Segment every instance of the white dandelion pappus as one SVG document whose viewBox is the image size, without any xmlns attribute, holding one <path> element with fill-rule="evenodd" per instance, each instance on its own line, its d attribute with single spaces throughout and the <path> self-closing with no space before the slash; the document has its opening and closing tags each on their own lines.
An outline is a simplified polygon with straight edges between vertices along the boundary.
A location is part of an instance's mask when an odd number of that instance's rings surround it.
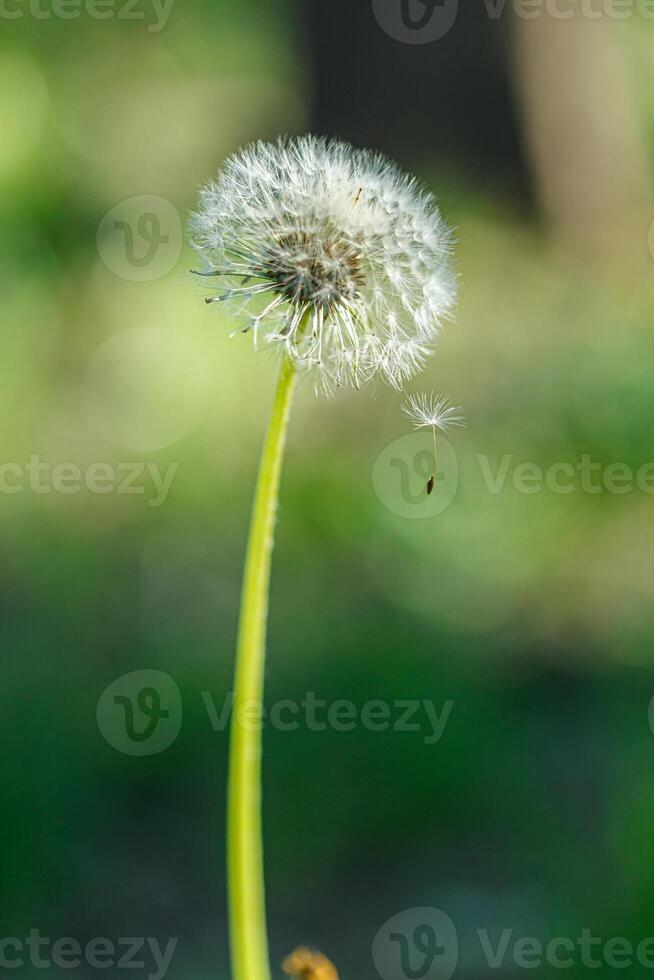
<svg viewBox="0 0 654 980">
<path fill-rule="evenodd" d="M 428 427 L 432 429 L 433 445 L 433 471 L 426 484 L 427 495 L 431 495 L 434 489 L 436 479 L 437 451 L 436 431 L 446 431 L 452 427 L 465 425 L 465 420 L 463 416 L 458 414 L 461 409 L 452 405 L 448 396 L 432 394 L 420 393 L 410 396 L 402 406 L 402 411 L 413 423 L 416 428 Z"/>
<path fill-rule="evenodd" d="M 442 320 L 451 312 L 457 290 L 451 260 L 451 237 L 432 196 L 380 154 L 354 149 L 345 142 L 308 136 L 267 143 L 257 142 L 227 159 L 215 180 L 200 191 L 199 210 L 191 218 L 192 244 L 206 263 L 200 275 L 216 278 L 221 287 L 206 302 L 229 302 L 235 306 L 242 330 L 252 332 L 256 347 L 260 340 L 287 353 L 301 367 L 311 369 L 323 388 L 353 383 L 357 386 L 378 375 L 397 388 L 422 368 L 438 334 Z"/>
<path fill-rule="evenodd" d="M 449 398 L 443 395 L 419 393 L 409 397 L 402 406 L 402 411 L 414 424 L 415 428 L 430 427 L 443 431 L 456 426 L 465 426 L 465 417 L 456 413 L 462 412 L 460 407 L 453 406 Z"/>
</svg>

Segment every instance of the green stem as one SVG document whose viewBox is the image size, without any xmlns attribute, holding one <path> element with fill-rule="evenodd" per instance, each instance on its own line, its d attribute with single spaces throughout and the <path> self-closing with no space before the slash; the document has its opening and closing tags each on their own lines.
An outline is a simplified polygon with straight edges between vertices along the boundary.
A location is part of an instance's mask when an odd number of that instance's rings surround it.
<svg viewBox="0 0 654 980">
<path fill-rule="evenodd" d="M 268 429 L 262 453 L 251 520 L 242 590 L 231 727 L 227 811 L 227 862 L 232 980 L 269 980 L 270 974 L 266 920 L 261 817 L 261 726 L 247 716 L 248 704 L 259 710 L 263 700 L 265 649 L 271 558 L 283 455 L 296 371 L 294 363 L 287 357 L 282 365 Z"/>
</svg>

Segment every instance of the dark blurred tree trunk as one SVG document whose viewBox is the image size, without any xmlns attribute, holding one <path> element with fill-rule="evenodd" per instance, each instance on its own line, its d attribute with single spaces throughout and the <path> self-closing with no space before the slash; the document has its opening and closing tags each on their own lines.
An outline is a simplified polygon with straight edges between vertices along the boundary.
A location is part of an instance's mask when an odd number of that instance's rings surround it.
<svg viewBox="0 0 654 980">
<path fill-rule="evenodd" d="M 502 183 L 525 196 L 528 184 L 508 71 L 510 60 L 503 23 L 488 16 L 484 5 L 460 1 L 453 25 L 445 35 L 428 43 L 411 43 L 393 38 L 377 21 L 372 0 L 309 0 L 300 8 L 306 24 L 314 91 L 312 130 L 328 135 L 339 135 L 355 144 L 377 147 L 406 164 L 421 159 L 446 163 L 473 177 L 479 185 Z M 410 0 L 418 24 L 420 11 L 429 15 L 429 9 L 418 0 Z M 399 5 L 402 0 L 385 0 Z M 451 5 L 453 0 L 440 0 Z"/>
<path fill-rule="evenodd" d="M 554 240 L 583 259 L 611 256 L 642 271 L 638 256 L 646 258 L 651 197 L 641 133 L 635 114 L 635 101 L 627 83 L 620 25 L 606 17 L 592 21 L 580 16 L 560 21 L 545 12 L 535 19 L 520 18 L 498 0 L 471 3 L 458 0 L 307 0 L 303 7 L 313 84 L 312 130 L 328 135 L 337 134 L 357 144 L 379 148 L 406 165 L 441 163 L 472 179 L 478 188 L 507 189 L 521 200 L 538 204 Z M 448 6 L 455 14 L 443 35 L 426 43 L 411 43 L 397 12 L 405 4 L 417 33 Z M 398 28 L 381 25 L 380 8 L 396 18 Z"/>
</svg>

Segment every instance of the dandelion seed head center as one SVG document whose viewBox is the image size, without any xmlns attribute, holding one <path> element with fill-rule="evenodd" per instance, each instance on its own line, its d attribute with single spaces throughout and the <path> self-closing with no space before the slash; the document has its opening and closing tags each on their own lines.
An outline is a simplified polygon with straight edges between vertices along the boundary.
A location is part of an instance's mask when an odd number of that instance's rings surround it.
<svg viewBox="0 0 654 980">
<path fill-rule="evenodd" d="M 355 300 L 365 281 L 362 266 L 362 257 L 354 244 L 339 236 L 337 232 L 314 234 L 303 231 L 294 231 L 279 238 L 272 247 L 264 266 L 265 275 L 278 284 L 278 291 L 293 304 L 303 306 L 307 304 L 328 308 L 339 302 Z"/>
</svg>

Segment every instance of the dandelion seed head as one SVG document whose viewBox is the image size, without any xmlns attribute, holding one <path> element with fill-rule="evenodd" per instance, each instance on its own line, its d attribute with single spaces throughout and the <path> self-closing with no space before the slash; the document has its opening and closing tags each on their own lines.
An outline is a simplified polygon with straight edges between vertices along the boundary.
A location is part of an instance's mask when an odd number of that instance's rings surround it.
<svg viewBox="0 0 654 980">
<path fill-rule="evenodd" d="M 314 374 L 319 387 L 362 384 L 378 375 L 398 389 L 425 365 L 444 318 L 451 313 L 456 293 L 456 279 L 452 269 L 451 237 L 431 195 L 381 155 L 356 149 L 341 141 L 305 136 L 251 145 L 228 158 L 214 181 L 201 190 L 199 208 L 191 219 L 192 245 L 203 258 L 205 268 L 200 272 L 212 286 L 218 285 L 207 302 L 227 302 L 234 309 L 240 328 L 251 331 L 256 345 L 276 347 Z"/>
<path fill-rule="evenodd" d="M 460 413 L 462 408 L 454 406 L 446 395 L 419 393 L 409 397 L 402 406 L 403 413 L 412 421 L 416 428 L 429 427 L 443 431 L 453 427 L 465 425 L 465 419 Z"/>
</svg>

